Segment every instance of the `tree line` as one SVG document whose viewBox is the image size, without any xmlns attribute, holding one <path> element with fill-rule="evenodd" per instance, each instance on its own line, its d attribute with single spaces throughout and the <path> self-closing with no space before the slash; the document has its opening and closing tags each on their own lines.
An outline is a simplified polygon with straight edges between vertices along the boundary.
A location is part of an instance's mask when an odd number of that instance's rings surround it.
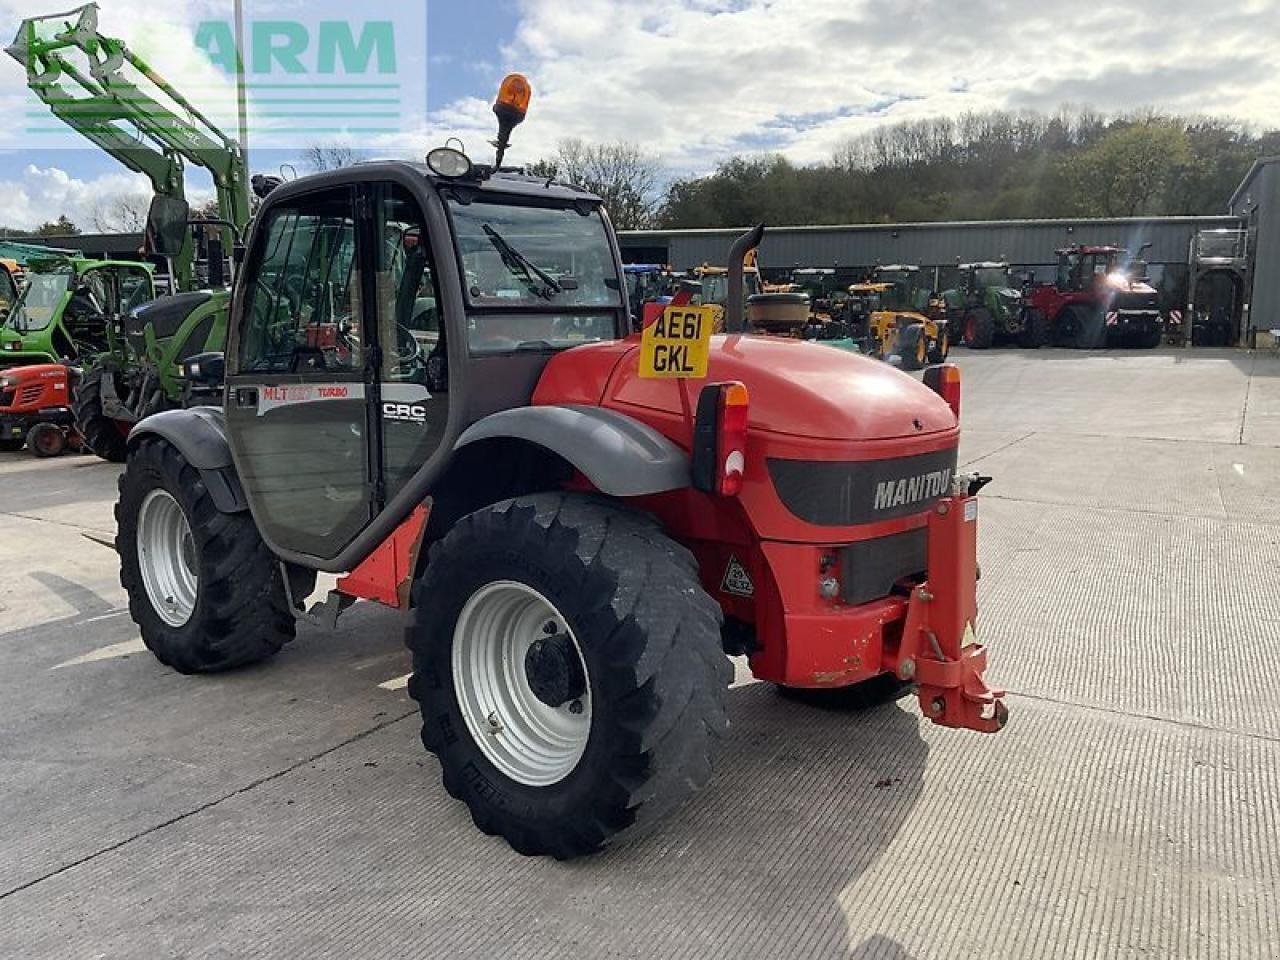
<svg viewBox="0 0 1280 960">
<path fill-rule="evenodd" d="M 1150 112 L 1111 117 L 1087 109 L 1064 109 L 1054 114 L 996 111 L 920 119 L 882 126 L 844 141 L 827 161 L 802 166 L 777 153 L 730 157 L 705 176 L 673 176 L 656 154 L 633 142 L 589 143 L 579 139 L 562 140 L 551 155 L 528 166 L 529 173 L 572 183 L 601 195 L 618 229 L 732 227 L 764 222 L 773 225 L 1218 214 L 1256 157 L 1280 154 L 1280 130 L 1259 131 L 1226 118 L 1175 116 Z M 104 198 L 93 211 L 94 226 L 104 231 L 139 230 L 146 206 L 130 198 Z M 363 157 L 363 152 L 342 146 L 312 145 L 303 152 L 303 164 L 315 171 L 350 165 Z M 32 231 L 0 229 L 0 236 L 27 233 L 46 235 L 78 233 L 76 226 L 63 216 Z"/>
<path fill-rule="evenodd" d="M 1280 153 L 1280 130 L 1257 131 L 1228 119 L 1144 113 L 1110 117 L 1087 109 L 1062 110 L 1055 114 L 997 111 L 915 120 L 880 127 L 844 141 L 825 162 L 802 166 L 779 154 L 740 156 L 722 161 L 710 175 L 670 178 L 658 158 L 632 143 L 589 145 L 567 140 L 556 156 L 535 166 L 539 172 L 555 174 L 603 195 L 619 228 L 733 227 L 764 221 L 773 225 L 1215 214 L 1223 212 L 1229 197 L 1256 157 Z"/>
</svg>

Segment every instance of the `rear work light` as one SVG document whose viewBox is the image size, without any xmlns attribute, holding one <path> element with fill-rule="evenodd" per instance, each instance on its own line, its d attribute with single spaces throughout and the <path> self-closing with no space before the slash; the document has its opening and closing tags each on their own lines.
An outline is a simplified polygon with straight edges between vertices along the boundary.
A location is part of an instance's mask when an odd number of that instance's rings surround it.
<svg viewBox="0 0 1280 960">
<path fill-rule="evenodd" d="M 951 408 L 958 420 L 960 416 L 961 400 L 961 384 L 960 369 L 953 363 L 944 363 L 928 367 L 924 372 L 923 382 L 943 398 Z"/>
<path fill-rule="evenodd" d="M 741 491 L 745 464 L 749 395 L 746 387 L 740 382 L 733 381 L 705 386 L 699 395 L 693 439 L 692 478 L 695 489 L 722 496 L 735 496 Z"/>
</svg>

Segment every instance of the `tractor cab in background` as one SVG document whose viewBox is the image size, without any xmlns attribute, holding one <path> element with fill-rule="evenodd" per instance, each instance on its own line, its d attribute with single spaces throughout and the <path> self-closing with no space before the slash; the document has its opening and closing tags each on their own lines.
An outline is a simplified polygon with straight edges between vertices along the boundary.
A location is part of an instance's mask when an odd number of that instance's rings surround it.
<svg viewBox="0 0 1280 960">
<path fill-rule="evenodd" d="M 0 327 L 0 367 L 7 367 L 74 360 L 109 349 L 122 318 L 156 298 L 152 265 L 137 262 L 92 260 L 77 257 L 37 258 L 28 263 L 25 286 Z"/>
<path fill-rule="evenodd" d="M 0 258 L 0 324 L 6 318 L 18 298 L 20 286 L 21 269 L 16 259 Z"/>
<path fill-rule="evenodd" d="M 624 271 L 628 301 L 632 316 L 637 319 L 643 316 L 643 308 L 646 303 L 659 303 L 668 301 L 675 293 L 679 285 L 679 279 L 667 264 L 625 264 Z"/>
<path fill-rule="evenodd" d="M 1047 320 L 1042 313 L 1026 303 L 1022 293 L 1014 283 L 1012 266 L 1002 260 L 958 264 L 959 284 L 941 294 L 949 325 L 959 332 L 965 345 L 971 349 L 985 349 L 999 342 L 1015 342 L 1022 347 L 1032 349 L 1045 345 L 1048 335 Z"/>
<path fill-rule="evenodd" d="M 1059 249 L 1055 282 L 1032 287 L 1027 301 L 1047 318 L 1054 344 L 1088 350 L 1124 344 L 1146 348 L 1155 348 L 1164 339 L 1158 292 L 1147 282 L 1145 262 L 1140 259 L 1146 243 L 1134 259 L 1125 248 L 1105 245 L 1076 245 Z"/>
</svg>

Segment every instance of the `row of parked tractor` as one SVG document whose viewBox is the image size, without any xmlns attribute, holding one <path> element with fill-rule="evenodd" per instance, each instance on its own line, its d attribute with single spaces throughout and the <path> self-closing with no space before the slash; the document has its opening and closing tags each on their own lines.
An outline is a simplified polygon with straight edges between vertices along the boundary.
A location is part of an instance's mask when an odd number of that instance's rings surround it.
<svg viewBox="0 0 1280 960">
<path fill-rule="evenodd" d="M 1034 349 L 1045 345 L 1092 350 L 1112 346 L 1157 347 L 1163 339 L 1164 325 L 1155 288 L 1149 282 L 1145 263 L 1118 246 L 1074 246 L 1058 250 L 1058 271 L 1053 283 L 1036 283 L 1028 276 L 1019 282 L 1009 262 L 989 261 L 957 264 L 955 285 L 938 292 L 927 283 L 933 272 L 908 264 L 877 265 L 859 282 L 841 287 L 835 269 L 797 268 L 781 283 L 765 283 L 757 266 L 749 266 L 746 273 L 747 311 L 752 327 L 768 333 L 807 338 L 873 355 L 913 371 L 946 359 L 951 346 L 960 343 L 974 350 L 1009 344 Z M 726 294 L 725 269 L 706 265 L 682 273 L 657 264 L 638 264 L 627 267 L 633 314 L 640 317 L 645 302 L 663 301 L 685 288 L 697 303 L 724 305 Z"/>
</svg>

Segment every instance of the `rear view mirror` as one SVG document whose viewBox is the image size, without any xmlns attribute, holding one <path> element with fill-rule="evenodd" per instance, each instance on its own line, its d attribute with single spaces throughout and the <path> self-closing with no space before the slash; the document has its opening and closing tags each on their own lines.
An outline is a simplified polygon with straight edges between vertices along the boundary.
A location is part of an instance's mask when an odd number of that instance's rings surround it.
<svg viewBox="0 0 1280 960">
<path fill-rule="evenodd" d="M 155 195 L 152 200 L 147 219 L 145 238 L 146 250 L 150 253 L 166 258 L 179 256 L 186 241 L 190 211 L 189 203 L 182 199 L 160 195 Z"/>
</svg>

